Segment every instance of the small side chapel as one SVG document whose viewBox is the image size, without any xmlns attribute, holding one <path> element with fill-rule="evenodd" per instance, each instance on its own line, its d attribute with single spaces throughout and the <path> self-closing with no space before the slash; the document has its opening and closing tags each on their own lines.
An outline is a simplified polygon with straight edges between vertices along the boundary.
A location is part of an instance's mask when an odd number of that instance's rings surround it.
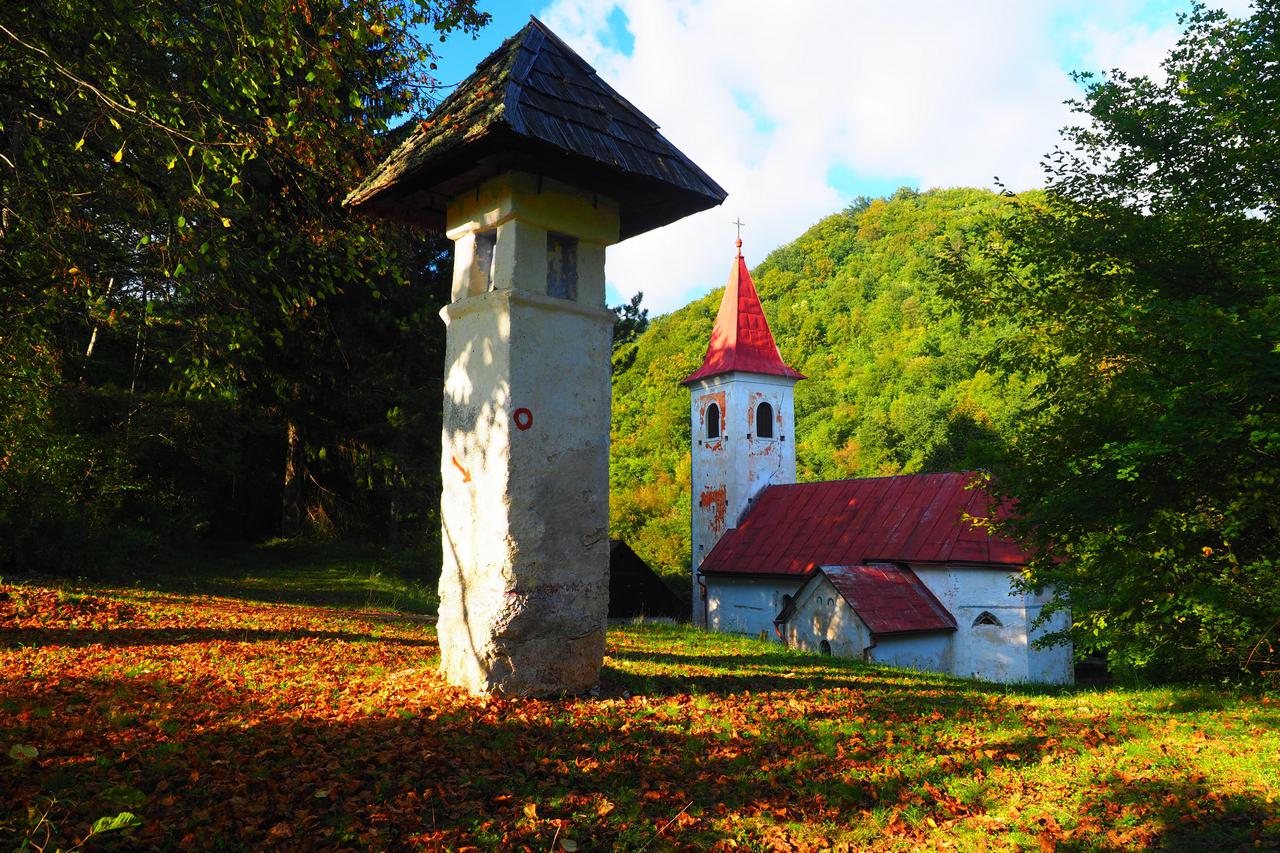
<svg viewBox="0 0 1280 853">
<path fill-rule="evenodd" d="M 796 483 L 794 385 L 805 377 L 782 361 L 741 251 L 741 238 L 702 366 L 683 381 L 691 392 L 693 621 L 712 630 L 772 638 L 793 648 L 996 682 L 1072 683 L 1072 651 L 1068 645 L 1036 650 L 1031 644 L 1040 633 L 1065 628 L 1065 614 L 1047 626 L 1031 627 L 1049 598 L 1047 591 L 1023 593 L 1011 585 L 1027 559 L 1017 544 L 994 536 L 967 520 L 990 515 L 989 500 L 966 473 L 939 473 Z"/>
</svg>

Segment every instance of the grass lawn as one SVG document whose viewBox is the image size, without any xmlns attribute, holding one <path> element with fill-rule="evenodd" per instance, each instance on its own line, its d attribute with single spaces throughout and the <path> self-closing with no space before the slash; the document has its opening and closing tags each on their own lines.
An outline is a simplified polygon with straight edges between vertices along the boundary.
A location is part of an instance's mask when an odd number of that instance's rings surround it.
<svg viewBox="0 0 1280 853">
<path fill-rule="evenodd" d="M 433 615 L 437 608 L 436 579 L 419 564 L 422 559 L 411 551 L 397 551 L 357 543 L 304 540 L 274 540 L 257 545 L 200 546 L 179 559 L 167 559 L 155 566 L 145 565 L 114 578 L 116 584 L 172 592 L 197 592 L 261 602 L 310 604 Z"/>
<path fill-rule="evenodd" d="M 664 626 L 635 626 L 610 632 L 600 695 L 555 701 L 474 699 L 445 686 L 435 671 L 437 649 L 433 627 L 418 619 L 171 592 L 69 592 L 33 586 L 0 585 L 0 848 L 32 840 L 52 850 L 81 840 L 96 819 L 128 811 L 142 824 L 93 839 L 95 847 L 223 849 L 411 848 L 614 849 L 868 849 L 1195 850 L 1280 848 L 1280 699 L 1189 689 L 1124 691 L 1007 689 L 792 653 L 773 645 Z"/>
</svg>

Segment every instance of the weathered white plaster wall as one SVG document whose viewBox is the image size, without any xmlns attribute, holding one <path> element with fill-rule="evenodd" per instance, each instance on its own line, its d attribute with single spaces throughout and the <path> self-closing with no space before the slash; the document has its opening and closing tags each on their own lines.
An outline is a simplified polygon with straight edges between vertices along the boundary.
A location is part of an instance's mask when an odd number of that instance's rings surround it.
<svg viewBox="0 0 1280 853">
<path fill-rule="evenodd" d="M 874 662 L 925 672 L 938 672 L 953 675 L 955 646 L 953 632 L 942 631 L 877 637 L 876 644 L 868 653 L 868 659 Z"/>
<path fill-rule="evenodd" d="M 604 245 L 617 239 L 618 213 L 612 201 L 518 172 L 489 182 L 449 206 L 449 235 L 456 243 L 453 302 L 440 312 L 448 326 L 441 463 L 443 560 L 438 627 L 443 671 L 449 681 L 472 691 L 540 695 L 585 691 L 596 682 L 603 655 L 608 589 L 608 459 L 612 314 L 604 306 Z M 579 238 L 577 300 L 546 296 L 546 237 L 548 229 Z M 476 233 L 497 228 L 491 275 L 473 265 Z"/>
<path fill-rule="evenodd" d="M 1030 681 L 1059 684 L 1074 684 L 1074 657 L 1072 645 L 1060 644 L 1046 649 L 1028 648 L 1028 669 Z M 1058 611 L 1044 626 L 1032 627 L 1028 634 L 1030 643 L 1046 634 L 1070 628 L 1070 614 Z M 1028 623 L 1033 625 L 1050 596 L 1050 590 L 1045 590 L 1037 594 L 1028 595 L 1026 612 Z"/>
<path fill-rule="evenodd" d="M 1034 630 L 1029 629 L 1049 594 L 1025 595 L 1012 590 L 1013 572 L 999 567 L 914 565 L 913 570 L 956 619 L 958 630 L 873 637 L 853 609 L 821 574 L 796 591 L 771 579 L 715 577 L 708 587 L 712 628 L 756 636 L 762 623 L 760 615 L 773 606 L 780 612 L 785 592 L 797 595 L 795 612 L 784 629 L 787 646 L 818 653 L 824 640 L 830 644 L 832 655 L 865 659 L 890 665 L 997 682 L 1073 683 L 1073 659 L 1069 645 L 1037 650 L 1029 645 L 1040 633 L 1066 628 L 1069 616 L 1058 614 L 1050 625 Z M 1002 624 L 998 626 L 973 624 L 983 612 L 991 612 Z"/>
<path fill-rule="evenodd" d="M 916 564 L 911 568 L 957 620 L 951 673 L 958 676 L 1001 682 L 1071 683 L 1073 679 L 1072 651 L 1068 645 L 1042 651 L 1029 648 L 1029 644 L 1038 634 L 1030 633 L 1030 624 L 1039 613 L 1040 603 L 1028 603 L 1028 597 L 1012 588 L 1016 573 L 1004 568 L 973 566 L 933 566 Z M 991 613 L 1001 622 L 1001 626 L 973 625 L 974 621 L 985 611 Z M 1063 616 L 1055 622 L 1060 625 L 1066 620 Z"/>
<path fill-rule="evenodd" d="M 773 620 L 783 608 L 783 594 L 794 594 L 800 586 L 798 581 L 790 579 L 745 579 L 721 576 L 704 576 L 707 589 L 707 626 L 712 630 L 756 637 L 765 632 L 770 641 L 777 641 Z"/>
<path fill-rule="evenodd" d="M 795 483 L 794 379 L 736 372 L 730 372 L 691 384 L 692 575 L 693 623 L 702 625 L 703 611 L 697 568 L 726 530 L 735 527 L 755 497 L 766 485 Z M 756 409 L 762 400 L 771 403 L 774 413 L 774 438 L 759 438 L 754 424 Z M 707 437 L 707 410 L 713 402 L 719 407 L 722 419 L 721 436 L 715 440 Z"/>
<path fill-rule="evenodd" d="M 954 667 L 952 633 L 947 631 L 874 637 L 853 608 L 839 593 L 825 576 L 818 575 L 804 586 L 797 596 L 796 609 L 785 629 L 788 646 L 814 653 L 823 653 L 822 642 L 826 641 L 833 656 L 859 659 L 922 671 L 951 673 Z"/>
<path fill-rule="evenodd" d="M 819 575 L 804 586 L 796 597 L 795 610 L 785 628 L 787 646 L 814 653 L 823 653 L 822 642 L 826 641 L 833 656 L 863 659 L 865 650 L 872 644 L 870 630 L 824 575 Z"/>
</svg>

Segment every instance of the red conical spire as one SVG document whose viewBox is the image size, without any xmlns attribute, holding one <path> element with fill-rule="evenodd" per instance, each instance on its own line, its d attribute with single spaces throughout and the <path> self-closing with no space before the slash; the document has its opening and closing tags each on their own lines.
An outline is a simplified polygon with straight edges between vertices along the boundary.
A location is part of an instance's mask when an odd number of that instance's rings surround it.
<svg viewBox="0 0 1280 853">
<path fill-rule="evenodd" d="M 741 251 L 742 242 L 740 237 L 737 241 L 738 253 L 714 324 L 710 341 L 702 366 L 682 382 L 686 384 L 715 375 L 736 371 L 803 379 L 803 375 L 785 364 L 774 340 Z"/>
</svg>

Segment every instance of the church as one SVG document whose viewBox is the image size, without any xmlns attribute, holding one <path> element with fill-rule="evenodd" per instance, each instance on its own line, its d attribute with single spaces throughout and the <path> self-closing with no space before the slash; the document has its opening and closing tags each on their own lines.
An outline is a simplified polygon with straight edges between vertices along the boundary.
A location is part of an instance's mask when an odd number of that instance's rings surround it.
<svg viewBox="0 0 1280 853">
<path fill-rule="evenodd" d="M 1027 558 L 1017 544 L 995 536 L 970 520 L 989 516 L 989 499 L 968 473 L 938 473 L 796 483 L 793 386 L 805 377 L 785 363 L 776 345 L 737 240 L 738 250 L 702 365 L 683 382 L 691 390 L 693 622 L 711 630 L 770 638 L 797 649 L 995 682 L 1072 683 L 1073 673 L 1071 646 L 1032 647 L 1037 635 L 1065 627 L 1065 613 L 1046 626 L 1032 627 L 1049 597 L 1048 591 L 1020 592 L 1013 584 Z"/>
</svg>

